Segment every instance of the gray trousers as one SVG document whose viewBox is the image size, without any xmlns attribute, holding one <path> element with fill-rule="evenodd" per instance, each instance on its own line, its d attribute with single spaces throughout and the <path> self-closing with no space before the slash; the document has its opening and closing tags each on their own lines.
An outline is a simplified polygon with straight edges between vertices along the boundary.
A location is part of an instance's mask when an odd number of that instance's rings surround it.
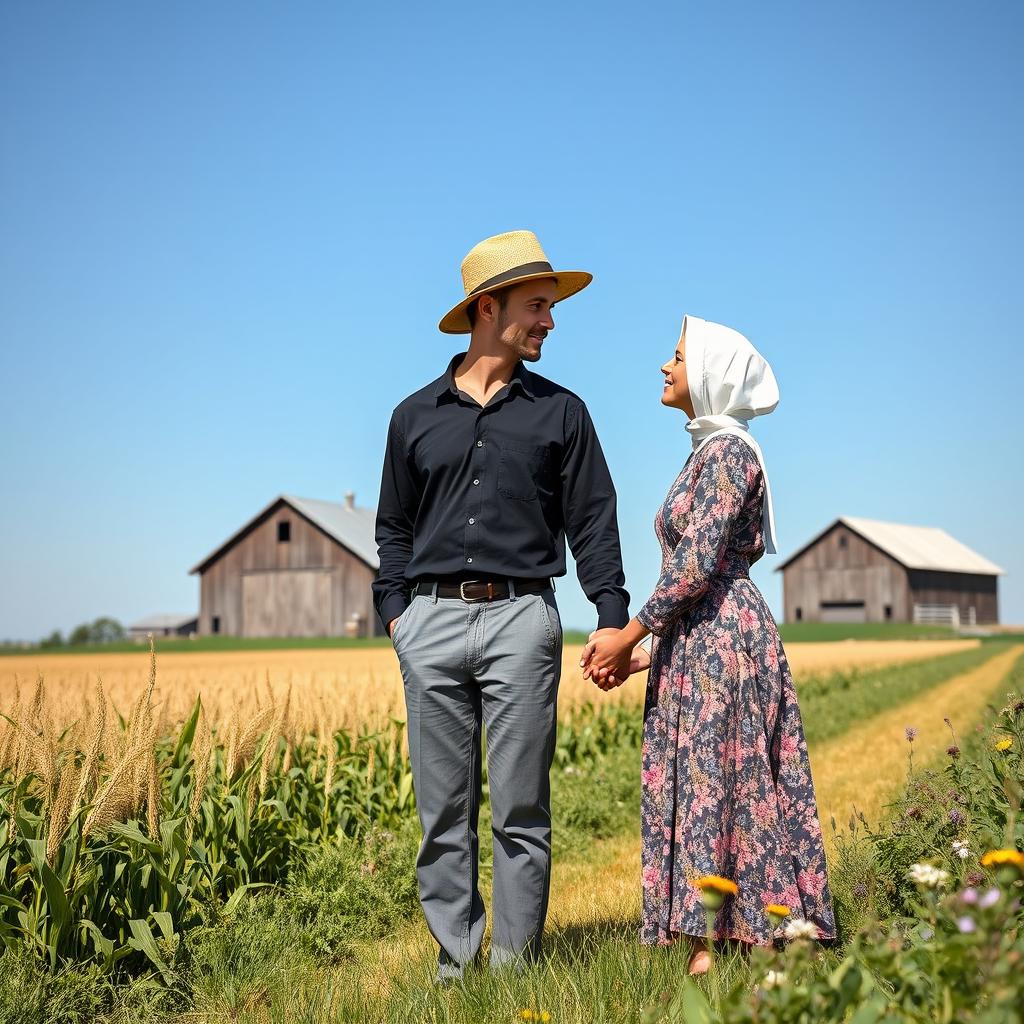
<svg viewBox="0 0 1024 1024">
<path fill-rule="evenodd" d="M 561 664 L 562 633 L 552 590 L 509 599 L 475 603 L 420 593 L 394 625 L 393 639 L 403 675 L 414 786 L 423 839 L 416 864 L 420 898 L 429 929 L 440 946 L 439 969 L 442 976 L 456 976 L 479 954 L 486 914 L 478 888 L 478 814 L 481 792 L 481 725 L 485 726 L 493 837 L 492 966 L 538 955 L 547 908 L 551 861 L 550 770 L 556 739 L 556 702 Z"/>
</svg>

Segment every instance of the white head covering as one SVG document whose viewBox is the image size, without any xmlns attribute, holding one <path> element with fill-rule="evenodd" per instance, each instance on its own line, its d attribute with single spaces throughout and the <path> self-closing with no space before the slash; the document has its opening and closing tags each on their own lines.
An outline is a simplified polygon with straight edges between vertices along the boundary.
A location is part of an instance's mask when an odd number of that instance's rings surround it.
<svg viewBox="0 0 1024 1024">
<path fill-rule="evenodd" d="M 711 438 L 724 434 L 740 436 L 753 450 L 760 464 L 764 481 L 763 527 L 765 550 L 769 553 L 776 553 L 774 521 L 771 493 L 763 455 L 760 448 L 749 432 L 748 422 L 751 418 L 773 412 L 779 401 L 779 390 L 771 367 L 744 336 L 731 328 L 686 314 L 682 323 L 681 341 L 685 335 L 685 360 L 691 397 L 696 415 L 687 425 L 695 453 Z"/>
</svg>

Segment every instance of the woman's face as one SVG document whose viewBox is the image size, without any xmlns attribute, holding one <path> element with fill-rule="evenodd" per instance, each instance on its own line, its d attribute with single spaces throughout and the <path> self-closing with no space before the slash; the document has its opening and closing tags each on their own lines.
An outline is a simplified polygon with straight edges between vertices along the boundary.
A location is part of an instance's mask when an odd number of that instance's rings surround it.
<svg viewBox="0 0 1024 1024">
<path fill-rule="evenodd" d="M 665 380 L 661 401 L 664 405 L 682 410 L 692 419 L 695 415 L 689 389 L 685 359 L 685 335 L 680 340 L 677 348 L 672 358 L 661 367 Z"/>
</svg>

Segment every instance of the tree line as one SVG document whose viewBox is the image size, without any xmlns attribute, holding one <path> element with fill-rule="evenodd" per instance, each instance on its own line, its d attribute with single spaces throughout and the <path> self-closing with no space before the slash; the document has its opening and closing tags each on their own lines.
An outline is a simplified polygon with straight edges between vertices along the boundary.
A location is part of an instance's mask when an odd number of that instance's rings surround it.
<svg viewBox="0 0 1024 1024">
<path fill-rule="evenodd" d="M 102 616 L 90 623 L 82 623 L 69 632 L 66 638 L 56 629 L 41 641 L 39 646 L 43 648 L 55 648 L 59 647 L 110 643 L 126 639 L 127 631 L 119 621 L 109 616 Z"/>
</svg>

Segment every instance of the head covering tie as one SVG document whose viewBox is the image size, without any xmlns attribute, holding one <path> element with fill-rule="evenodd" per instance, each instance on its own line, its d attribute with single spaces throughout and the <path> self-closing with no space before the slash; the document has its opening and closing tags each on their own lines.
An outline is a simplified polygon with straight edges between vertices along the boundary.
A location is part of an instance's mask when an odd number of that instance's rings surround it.
<svg viewBox="0 0 1024 1024">
<path fill-rule="evenodd" d="M 683 321 L 680 341 L 685 337 L 685 359 L 690 393 L 695 415 L 687 425 L 695 453 L 713 437 L 729 433 L 742 438 L 754 452 L 760 465 L 764 481 L 763 530 L 766 553 L 776 553 L 776 542 L 771 492 L 762 450 L 749 432 L 748 420 L 772 412 L 779 402 L 779 391 L 772 368 L 744 336 L 731 328 L 686 314 Z"/>
</svg>

